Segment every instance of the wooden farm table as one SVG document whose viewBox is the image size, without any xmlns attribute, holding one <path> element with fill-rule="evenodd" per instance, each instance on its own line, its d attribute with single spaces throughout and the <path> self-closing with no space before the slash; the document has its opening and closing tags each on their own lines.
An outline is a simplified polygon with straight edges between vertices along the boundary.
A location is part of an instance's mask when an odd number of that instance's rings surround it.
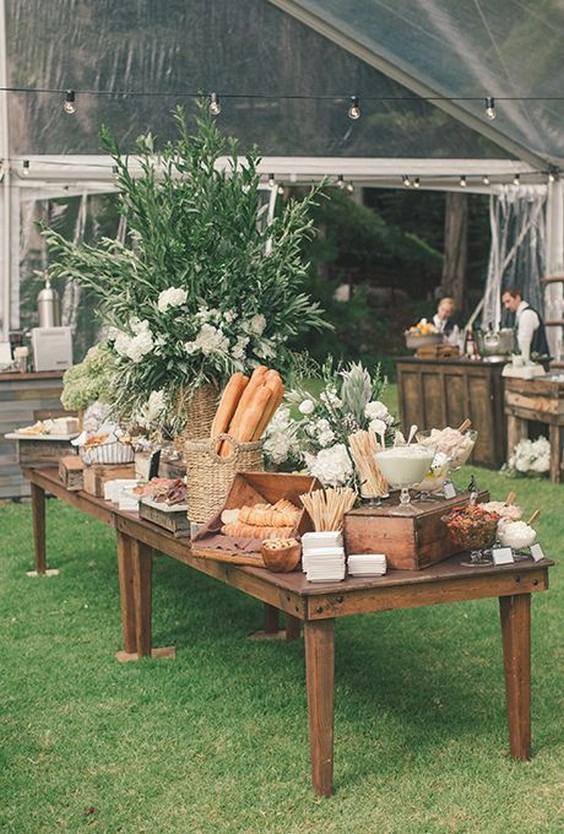
<svg viewBox="0 0 564 834">
<path fill-rule="evenodd" d="M 192 556 L 189 544 L 131 513 L 117 511 L 107 503 L 82 492 L 67 492 L 55 470 L 23 470 L 31 483 L 37 571 L 45 572 L 45 491 L 116 527 L 124 646 L 130 657 L 155 656 L 158 651 L 151 647 L 151 574 L 153 553 L 160 552 L 244 592 L 266 604 L 270 609 L 285 611 L 291 632 L 295 637 L 299 632 L 293 625 L 303 622 L 312 782 L 317 794 L 329 796 L 332 790 L 334 685 L 334 631 L 336 618 L 347 615 L 495 597 L 499 599 L 510 747 L 513 758 L 527 760 L 531 754 L 530 697 L 531 684 L 530 625 L 531 593 L 548 589 L 548 569 L 553 563 L 546 559 L 536 563 L 527 561 L 501 567 L 466 568 L 460 564 L 464 557 L 459 555 L 421 571 L 391 571 L 386 576 L 374 578 L 348 578 L 342 583 L 309 584 L 302 573 L 275 574 L 260 568 L 233 565 Z"/>
</svg>

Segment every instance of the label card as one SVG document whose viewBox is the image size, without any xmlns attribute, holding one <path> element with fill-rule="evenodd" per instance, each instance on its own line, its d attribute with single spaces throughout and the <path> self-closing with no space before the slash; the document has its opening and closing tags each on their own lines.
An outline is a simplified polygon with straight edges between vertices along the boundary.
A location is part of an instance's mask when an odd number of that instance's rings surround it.
<svg viewBox="0 0 564 834">
<path fill-rule="evenodd" d="M 444 495 L 446 499 L 456 498 L 457 494 L 456 489 L 453 483 L 447 480 L 444 485 Z"/>
<path fill-rule="evenodd" d="M 532 545 L 531 544 L 530 549 L 531 555 L 535 562 L 540 561 L 546 558 L 540 543 L 536 543 Z"/>
<path fill-rule="evenodd" d="M 496 566 L 501 565 L 514 563 L 515 560 L 512 549 L 509 547 L 499 547 L 495 548 L 492 548 L 492 555 L 493 561 Z"/>
</svg>

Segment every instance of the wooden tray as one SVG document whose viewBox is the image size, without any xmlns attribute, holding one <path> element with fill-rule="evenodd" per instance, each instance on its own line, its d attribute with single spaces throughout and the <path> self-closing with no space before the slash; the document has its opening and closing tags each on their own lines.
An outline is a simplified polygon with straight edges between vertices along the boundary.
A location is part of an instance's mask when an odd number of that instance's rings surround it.
<svg viewBox="0 0 564 834">
<path fill-rule="evenodd" d="M 149 521 L 169 531 L 174 536 L 178 538 L 183 537 L 190 537 L 190 523 L 187 516 L 187 509 L 186 505 L 182 505 L 168 506 L 162 503 L 152 501 L 144 496 L 138 504 L 139 517 Z"/>
</svg>

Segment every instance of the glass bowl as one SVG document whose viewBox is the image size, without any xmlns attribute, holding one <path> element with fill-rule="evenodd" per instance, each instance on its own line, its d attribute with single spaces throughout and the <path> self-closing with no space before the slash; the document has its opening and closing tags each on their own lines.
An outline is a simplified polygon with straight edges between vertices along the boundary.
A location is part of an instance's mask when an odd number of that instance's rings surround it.
<svg viewBox="0 0 564 834">
<path fill-rule="evenodd" d="M 482 509 L 479 504 L 470 504 L 464 507 L 456 507 L 445 515 L 441 519 L 446 526 L 453 544 L 461 550 L 479 551 L 492 546 L 496 538 L 497 528 L 499 517 L 496 513 L 490 513 Z"/>
<path fill-rule="evenodd" d="M 417 439 L 420 444 L 435 446 L 437 450 L 446 455 L 451 461 L 450 471 L 458 469 L 466 463 L 472 452 L 476 443 L 478 434 L 476 430 L 471 429 L 461 432 L 450 427 L 439 429 L 422 430 L 417 432 Z"/>
</svg>

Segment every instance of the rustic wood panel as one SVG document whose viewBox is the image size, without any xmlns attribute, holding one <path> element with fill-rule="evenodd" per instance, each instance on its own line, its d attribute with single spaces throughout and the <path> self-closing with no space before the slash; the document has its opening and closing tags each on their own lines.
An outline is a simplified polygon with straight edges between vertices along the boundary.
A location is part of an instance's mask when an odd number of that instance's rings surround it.
<svg viewBox="0 0 564 834">
<path fill-rule="evenodd" d="M 462 358 L 452 359 L 422 360 L 416 357 L 403 357 L 397 360 L 398 396 L 402 427 L 405 432 L 414 423 L 423 428 L 442 428 L 447 425 L 456 427 L 468 416 L 472 421 L 472 425 L 478 432 L 478 439 L 470 460 L 471 463 L 497 468 L 505 461 L 506 433 L 503 399 L 502 363 L 489 363 Z"/>
</svg>

